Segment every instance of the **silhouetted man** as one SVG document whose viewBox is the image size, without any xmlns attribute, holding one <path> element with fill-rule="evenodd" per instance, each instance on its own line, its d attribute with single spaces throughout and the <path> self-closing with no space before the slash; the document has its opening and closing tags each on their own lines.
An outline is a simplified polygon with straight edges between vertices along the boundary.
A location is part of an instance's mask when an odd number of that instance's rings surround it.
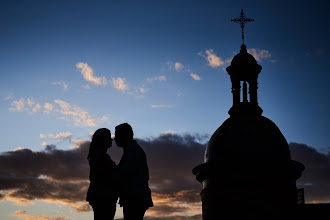
<svg viewBox="0 0 330 220">
<path fill-rule="evenodd" d="M 148 184 L 149 174 L 146 156 L 144 151 L 133 138 L 133 131 L 131 125 L 124 123 L 115 127 L 115 139 L 117 146 L 123 148 L 124 152 L 118 166 L 117 170 L 114 175 L 119 184 L 119 196 L 120 198 L 119 203 L 123 208 L 124 220 L 142 220 L 147 209 L 153 206 L 150 189 Z"/>
</svg>

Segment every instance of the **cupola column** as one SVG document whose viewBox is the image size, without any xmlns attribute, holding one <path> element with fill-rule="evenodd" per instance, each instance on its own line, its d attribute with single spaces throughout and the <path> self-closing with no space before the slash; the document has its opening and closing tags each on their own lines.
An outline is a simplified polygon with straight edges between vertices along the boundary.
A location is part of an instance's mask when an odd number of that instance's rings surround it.
<svg viewBox="0 0 330 220">
<path fill-rule="evenodd" d="M 238 80 L 233 80 L 232 78 L 232 85 L 233 101 L 233 106 L 235 106 L 239 104 L 240 102 L 240 90 L 241 86 L 240 85 L 240 81 Z"/>
<path fill-rule="evenodd" d="M 251 80 L 249 83 L 249 90 L 250 98 L 250 102 L 254 104 L 258 104 L 257 90 L 258 88 L 257 83 L 258 85 L 257 80 L 256 78 L 255 80 Z"/>
<path fill-rule="evenodd" d="M 246 102 L 248 102 L 247 97 L 247 84 L 245 80 L 243 83 L 243 100 L 244 104 Z"/>
</svg>

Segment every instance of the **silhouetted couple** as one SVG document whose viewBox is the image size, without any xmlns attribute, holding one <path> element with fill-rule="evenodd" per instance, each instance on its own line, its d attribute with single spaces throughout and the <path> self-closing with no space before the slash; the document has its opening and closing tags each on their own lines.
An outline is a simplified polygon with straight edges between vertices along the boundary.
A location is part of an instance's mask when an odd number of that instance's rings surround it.
<svg viewBox="0 0 330 220">
<path fill-rule="evenodd" d="M 94 220 L 109 220 L 114 218 L 116 210 L 116 205 L 119 197 L 119 203 L 123 208 L 124 220 L 142 220 L 147 209 L 153 206 L 150 189 L 148 184 L 149 174 L 146 156 L 144 151 L 133 138 L 133 131 L 131 125 L 124 123 L 115 127 L 115 141 L 117 146 L 123 148 L 123 155 L 118 165 L 113 161 L 107 151 L 112 145 L 111 133 L 109 129 L 103 128 L 96 130 L 92 137 L 88 157 L 90 168 L 90 185 L 88 190 L 86 199 L 93 208 L 94 216 Z"/>
</svg>

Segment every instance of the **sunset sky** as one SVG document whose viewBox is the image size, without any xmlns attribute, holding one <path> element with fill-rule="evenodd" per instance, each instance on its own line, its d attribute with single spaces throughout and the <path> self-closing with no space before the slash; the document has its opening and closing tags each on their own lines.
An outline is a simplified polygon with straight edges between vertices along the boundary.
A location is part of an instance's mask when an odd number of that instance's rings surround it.
<svg viewBox="0 0 330 220">
<path fill-rule="evenodd" d="M 330 2 L 318 0 L 310 1 L 261 1 L 208 1 L 169 0 L 137 1 L 105 1 L 65 0 L 33 1 L 1 0 L 0 5 L 0 132 L 1 136 L 0 155 L 0 219 L 5 220 L 55 220 L 92 219 L 93 214 L 85 199 L 88 182 L 88 164 L 86 158 L 91 135 L 98 128 L 107 126 L 113 133 L 115 125 L 126 122 L 132 125 L 136 138 L 146 151 L 150 172 L 150 182 L 155 206 L 146 212 L 148 219 L 163 220 L 167 219 L 182 220 L 201 219 L 200 185 L 190 171 L 203 161 L 204 148 L 211 135 L 229 116 L 228 111 L 232 104 L 231 81 L 225 69 L 240 49 L 242 42 L 240 25 L 229 20 L 239 17 L 242 8 L 246 16 L 255 20 L 245 25 L 245 44 L 262 68 L 259 78 L 258 100 L 264 116 L 276 123 L 290 145 L 292 158 L 305 164 L 306 169 L 297 185 L 305 187 L 306 202 L 330 202 L 330 85 L 330 37 L 329 24 Z M 121 150 L 114 146 L 109 152 L 116 163 L 120 160 Z M 116 218 L 122 218 L 122 210 L 118 207 Z"/>
</svg>

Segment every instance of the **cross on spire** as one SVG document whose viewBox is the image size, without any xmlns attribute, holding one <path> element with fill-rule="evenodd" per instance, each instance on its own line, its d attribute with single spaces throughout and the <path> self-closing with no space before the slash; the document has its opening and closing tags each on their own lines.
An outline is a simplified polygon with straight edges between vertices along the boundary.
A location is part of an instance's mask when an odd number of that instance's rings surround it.
<svg viewBox="0 0 330 220">
<path fill-rule="evenodd" d="M 240 15 L 240 17 L 238 18 L 232 19 L 230 20 L 238 23 L 240 23 L 240 25 L 242 29 L 242 39 L 244 45 L 244 31 L 245 23 L 249 22 L 254 21 L 254 19 L 248 18 L 246 18 L 244 12 L 242 8 Z"/>
</svg>

